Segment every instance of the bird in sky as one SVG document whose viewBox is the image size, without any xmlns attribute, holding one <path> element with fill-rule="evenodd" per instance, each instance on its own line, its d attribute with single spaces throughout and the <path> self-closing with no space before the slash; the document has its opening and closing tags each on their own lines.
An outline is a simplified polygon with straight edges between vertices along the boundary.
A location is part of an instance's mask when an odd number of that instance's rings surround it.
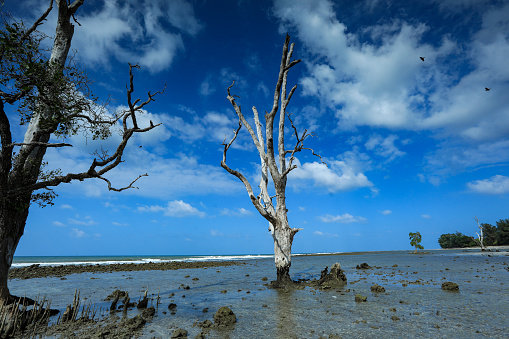
<svg viewBox="0 0 509 339">
<path fill-rule="evenodd" d="M 420 59 L 424 62 L 425 61 L 425 57 L 420 57 Z"/>
<path fill-rule="evenodd" d="M 485 87 L 485 91 L 490 91 L 491 88 L 489 88 Z"/>
</svg>

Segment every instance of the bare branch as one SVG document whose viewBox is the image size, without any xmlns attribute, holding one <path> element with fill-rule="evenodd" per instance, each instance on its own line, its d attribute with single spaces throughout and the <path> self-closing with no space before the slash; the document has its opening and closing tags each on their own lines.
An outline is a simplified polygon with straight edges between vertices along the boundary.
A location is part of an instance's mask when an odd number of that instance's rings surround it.
<svg viewBox="0 0 509 339">
<path fill-rule="evenodd" d="M 127 186 L 119 189 L 112 187 L 111 182 L 107 179 L 103 177 L 99 176 L 98 178 L 99 178 L 107 182 L 108 186 L 108 189 L 111 191 L 121 192 L 122 191 L 131 188 L 139 189 L 139 187 L 132 186 L 136 181 L 142 177 L 147 176 L 149 175 L 146 173 L 141 175 L 140 175 Z"/>
<path fill-rule="evenodd" d="M 265 149 L 264 149 L 262 140 L 258 140 L 258 138 L 253 129 L 244 116 L 241 110 L 241 108 L 236 102 L 234 96 L 230 95 L 230 90 L 236 82 L 234 80 L 232 84 L 228 87 L 227 92 L 228 93 L 227 98 L 235 109 L 235 111 L 239 118 L 241 123 L 245 126 L 251 136 L 254 143 L 261 157 L 266 157 Z"/>
<path fill-rule="evenodd" d="M 25 40 L 36 30 L 39 25 L 41 25 L 44 20 L 46 20 L 47 16 L 48 16 L 52 9 L 53 4 L 53 0 L 51 0 L 48 8 L 34 23 L 22 36 L 20 40 L 20 44 L 21 43 Z"/>
<path fill-rule="evenodd" d="M 68 183 L 74 180 L 78 180 L 82 181 L 89 178 L 98 178 L 107 182 L 109 190 L 120 192 L 121 191 L 130 188 L 138 188 L 133 186 L 136 181 L 143 176 L 147 176 L 147 174 L 141 175 L 137 178 L 129 185 L 123 188 L 118 189 L 113 187 L 108 179 L 104 178 L 103 175 L 119 165 L 122 161 L 123 154 L 128 142 L 134 133 L 140 133 L 147 132 L 161 124 L 154 125 L 151 121 L 149 126 L 144 128 L 139 128 L 137 124 L 131 128 L 127 128 L 127 118 L 130 117 L 133 121 L 133 126 L 136 119 L 136 107 L 133 107 L 127 114 L 123 114 L 124 131 L 122 139 L 113 155 L 108 157 L 106 152 L 102 151 L 102 155 L 97 154 L 99 159 L 94 159 L 87 172 L 77 173 L 70 173 L 64 176 L 57 176 L 49 180 L 37 182 L 33 184 L 13 189 L 11 193 L 19 193 L 36 190 L 52 186 L 56 186 L 62 183 Z M 27 150 L 37 146 L 50 147 L 73 146 L 68 144 L 53 144 L 37 142 L 23 143 Z M 149 94 L 149 98 L 146 103 L 153 101 L 154 94 Z M 131 94 L 133 90 L 132 81 L 132 67 L 130 67 L 131 83 Z M 131 99 L 129 93 L 129 100 Z"/>
</svg>

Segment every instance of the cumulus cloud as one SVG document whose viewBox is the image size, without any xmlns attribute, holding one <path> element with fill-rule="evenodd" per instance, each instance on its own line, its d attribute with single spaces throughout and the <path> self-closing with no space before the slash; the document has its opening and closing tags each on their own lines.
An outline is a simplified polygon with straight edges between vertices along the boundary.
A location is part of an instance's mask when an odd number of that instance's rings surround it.
<svg viewBox="0 0 509 339">
<path fill-rule="evenodd" d="M 165 1 L 134 0 L 122 1 L 115 0 L 111 1 L 100 1 L 96 3 L 93 10 L 87 12 L 85 6 L 81 7 L 76 16 L 81 26 L 74 30 L 73 47 L 79 51 L 80 61 L 92 65 L 100 64 L 108 65 L 111 56 L 122 62 L 137 61 L 152 72 L 156 72 L 169 68 L 177 53 L 184 49 L 183 35 L 194 37 L 203 28 L 203 24 L 196 18 L 193 7 L 189 1 L 185 0 Z M 52 36 L 55 30 L 56 14 L 55 9 L 51 14 L 46 24 L 40 27 L 48 36 Z M 32 12 L 34 16 L 41 13 L 41 2 L 27 1 L 27 12 Z"/>
<path fill-rule="evenodd" d="M 381 212 L 383 215 L 387 215 L 392 214 L 392 211 L 390 210 L 385 210 Z"/>
<path fill-rule="evenodd" d="M 499 195 L 509 193 L 509 177 L 501 175 L 496 175 L 490 178 L 482 180 L 478 180 L 468 183 L 467 182 L 467 187 L 472 191 L 476 193 L 491 195 Z"/>
<path fill-rule="evenodd" d="M 358 216 L 354 216 L 350 214 L 346 213 L 345 213 L 341 215 L 332 215 L 328 214 L 319 217 L 320 220 L 325 223 L 362 223 L 367 221 L 367 219 L 363 217 Z"/>
<path fill-rule="evenodd" d="M 60 227 L 65 227 L 66 225 L 58 221 L 54 221 L 52 224 L 55 226 Z"/>
<path fill-rule="evenodd" d="M 345 191 L 365 187 L 372 187 L 374 186 L 363 173 L 359 172 L 352 166 L 341 160 L 332 160 L 327 162 L 328 166 L 317 162 L 308 162 L 301 165 L 297 160 L 296 164 L 299 166 L 290 173 L 289 176 L 292 180 L 292 185 L 299 185 L 299 182 L 311 182 L 314 186 L 325 188 L 328 192 L 335 193 L 341 191 Z"/>
<path fill-rule="evenodd" d="M 169 201 L 166 206 L 153 205 L 151 206 L 140 206 L 137 208 L 138 212 L 163 212 L 164 216 L 179 217 L 178 218 L 192 216 L 204 217 L 206 214 L 193 207 L 189 204 L 181 200 L 175 200 L 173 201 Z"/>
<path fill-rule="evenodd" d="M 435 45 L 427 44 L 424 39 L 430 29 L 427 25 L 416 20 L 409 22 L 399 18 L 383 24 L 375 22 L 370 26 L 365 25 L 357 31 L 348 31 L 346 25 L 338 19 L 332 1 L 305 1 L 275 0 L 273 10 L 274 14 L 280 21 L 281 31 L 294 31 L 305 48 L 311 55 L 307 64 L 308 74 L 300 80 L 304 95 L 318 97 L 323 105 L 335 112 L 339 129 L 353 129 L 358 126 L 382 127 L 397 130 L 429 130 L 441 140 L 454 140 L 453 144 L 443 143 L 437 154 L 429 153 L 430 167 L 451 167 L 442 161 L 455 158 L 442 158 L 442 153 L 463 152 L 469 149 L 502 142 L 509 133 L 509 72 L 503 57 L 509 53 L 509 20 L 509 4 L 503 2 L 492 6 L 478 7 L 482 11 L 480 29 L 472 32 L 467 41 L 453 41 L 453 36 L 444 35 Z M 390 160 L 403 154 L 391 151 L 390 139 L 387 141 L 385 152 Z M 468 1 L 469 5 L 455 7 L 460 11 L 470 6 L 474 1 Z M 508 150 L 498 156 L 509 158 Z M 457 0 L 449 0 L 448 4 L 457 4 Z M 422 62 L 418 56 L 426 56 L 426 61 Z M 493 88 L 488 93 L 484 87 Z"/>
</svg>

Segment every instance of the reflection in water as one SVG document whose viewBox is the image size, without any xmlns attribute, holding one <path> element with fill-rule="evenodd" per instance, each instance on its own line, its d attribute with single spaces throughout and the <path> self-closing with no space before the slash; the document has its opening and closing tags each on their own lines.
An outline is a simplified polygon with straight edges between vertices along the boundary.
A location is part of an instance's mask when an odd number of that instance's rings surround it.
<svg viewBox="0 0 509 339">
<path fill-rule="evenodd" d="M 278 290 L 276 300 L 276 304 L 277 320 L 278 318 L 276 333 L 276 338 L 280 339 L 293 338 L 297 338 L 296 332 L 296 323 L 295 314 L 296 310 L 294 309 L 295 305 L 294 301 L 293 291 L 290 290 L 286 291 L 282 290 Z"/>
</svg>

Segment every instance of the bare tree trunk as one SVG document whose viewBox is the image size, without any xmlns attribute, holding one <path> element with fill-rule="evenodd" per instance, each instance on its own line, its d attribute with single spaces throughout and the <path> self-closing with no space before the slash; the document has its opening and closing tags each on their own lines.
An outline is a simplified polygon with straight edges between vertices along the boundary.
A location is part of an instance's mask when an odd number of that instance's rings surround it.
<svg viewBox="0 0 509 339">
<path fill-rule="evenodd" d="M 283 285 L 291 281 L 290 275 L 289 273 L 291 265 L 291 249 L 293 238 L 292 231 L 287 222 L 286 221 L 286 226 L 278 227 L 272 232 L 272 236 L 274 241 L 274 247 L 275 263 L 277 275 L 276 285 Z M 286 214 L 284 217 L 286 218 Z"/>
<path fill-rule="evenodd" d="M 255 124 L 255 130 L 248 122 L 230 91 L 234 83 L 227 89 L 228 95 L 227 97 L 239 118 L 239 124 L 230 143 L 224 142 L 223 159 L 220 164 L 226 171 L 235 176 L 244 184 L 251 201 L 257 210 L 269 223 L 269 229 L 274 241 L 274 250 L 277 279 L 274 283 L 274 287 L 282 287 L 292 282 L 289 273 L 291 265 L 291 251 L 294 235 L 301 229 L 295 228 L 290 228 L 287 217 L 286 200 L 286 186 L 288 173 L 297 167 L 293 162 L 295 159 L 294 155 L 304 149 L 311 150 L 316 155 L 311 149 L 304 147 L 303 143 L 305 139 L 311 135 L 305 130 L 302 134 L 298 132 L 286 110 L 288 104 L 297 86 L 295 85 L 287 95 L 287 76 L 290 69 L 301 61 L 298 60 L 291 61 L 294 45 L 289 43 L 291 37 L 287 35 L 283 49 L 278 79 L 274 93 L 274 99 L 271 111 L 265 114 L 265 135 L 256 107 L 252 107 Z M 245 176 L 238 171 L 231 169 L 226 163 L 226 156 L 227 152 L 237 137 L 242 126 L 246 127 L 260 156 L 261 166 L 261 180 L 259 185 L 260 191 L 259 195 L 255 196 L 251 185 Z M 297 139 L 293 150 L 286 150 L 284 137 L 285 123 L 287 117 Z M 273 205 L 273 198 L 269 195 L 267 187 L 269 173 L 272 178 L 276 194 L 276 206 Z M 279 122 L 277 128 L 277 144 L 274 143 L 274 121 L 279 111 Z M 276 161 L 276 152 L 277 151 L 278 161 Z M 290 155 L 289 160 L 286 155 Z"/>
</svg>

